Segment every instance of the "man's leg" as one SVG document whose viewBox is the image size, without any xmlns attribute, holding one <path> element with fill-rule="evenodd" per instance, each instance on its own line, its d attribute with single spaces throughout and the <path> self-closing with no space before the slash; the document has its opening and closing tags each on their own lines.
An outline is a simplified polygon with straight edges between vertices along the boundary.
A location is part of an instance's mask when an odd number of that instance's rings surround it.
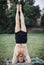
<svg viewBox="0 0 44 65">
<path fill-rule="evenodd" d="M 22 6 L 20 4 L 20 14 L 21 26 L 21 31 L 27 32 L 25 24 L 24 16 L 22 10 Z"/>
<path fill-rule="evenodd" d="M 19 5 L 17 5 L 17 10 L 15 20 L 16 20 L 15 31 L 16 33 L 21 30 L 20 29 L 19 17 Z"/>
</svg>

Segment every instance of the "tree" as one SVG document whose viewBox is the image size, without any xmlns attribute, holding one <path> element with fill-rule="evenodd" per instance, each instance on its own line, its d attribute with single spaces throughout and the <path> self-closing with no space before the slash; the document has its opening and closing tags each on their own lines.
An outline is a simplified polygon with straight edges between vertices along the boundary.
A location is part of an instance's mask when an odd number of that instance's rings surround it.
<svg viewBox="0 0 44 65">
<path fill-rule="evenodd" d="M 32 27 L 32 26 L 36 26 L 37 22 L 37 18 L 40 17 L 40 10 L 39 5 L 35 6 L 33 5 L 35 1 L 36 0 L 26 0 L 26 2 L 24 6 L 24 11 L 26 23 L 27 27 L 28 25 Z"/>
<path fill-rule="evenodd" d="M 41 18 L 41 24 L 43 28 L 44 26 L 44 13 L 43 16 Z"/>
<path fill-rule="evenodd" d="M 5 12 L 7 5 L 7 1 L 6 0 L 2 1 L 4 0 L 0 0 L 0 33 L 3 33 L 6 26 L 6 17 Z"/>
<path fill-rule="evenodd" d="M 0 28 L 0 32 L 3 33 L 14 33 L 15 24 L 15 20 L 16 10 L 16 1 L 18 0 L 9 0 L 9 2 L 9 3 L 7 3 L 8 0 L 0 0 L 0 5 L 1 3 L 0 7 L 1 11 L 0 9 L 1 16 L 0 14 L 0 22 L 1 20 L 0 25 L 1 23 Z M 36 20 L 40 15 L 40 10 L 39 6 L 35 6 L 33 5 L 35 2 L 35 0 L 25 0 L 25 5 L 22 1 L 23 7 L 23 11 L 25 18 L 25 22 L 27 26 L 32 26 L 30 27 L 35 26 L 36 26 L 37 21 Z M 8 9 L 8 4 L 9 4 L 10 7 Z"/>
</svg>

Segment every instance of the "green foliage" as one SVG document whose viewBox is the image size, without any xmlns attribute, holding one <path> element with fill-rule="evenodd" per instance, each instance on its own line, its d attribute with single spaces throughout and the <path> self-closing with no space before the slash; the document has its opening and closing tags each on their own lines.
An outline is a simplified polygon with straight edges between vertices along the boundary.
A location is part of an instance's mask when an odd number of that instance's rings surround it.
<svg viewBox="0 0 44 65">
<path fill-rule="evenodd" d="M 4 0 L 0 0 L 0 33 L 3 33 L 5 28 L 6 28 L 6 18 L 5 11 L 7 7 L 7 1 L 6 0 L 2 1 Z"/>
<path fill-rule="evenodd" d="M 35 0 L 26 0 L 27 3 L 28 1 L 30 5 L 33 5 L 35 2 Z"/>
<path fill-rule="evenodd" d="M 14 33 L 15 24 L 15 20 L 16 8 L 16 1 L 18 0 L 10 0 L 10 8 L 8 8 L 8 5 L 7 0 L 0 0 L 0 14 L 1 12 L 0 17 L 0 33 Z M 36 0 L 26 0 L 25 3 L 24 5 L 23 3 L 23 11 L 25 18 L 25 22 L 27 26 L 36 26 L 37 22 L 36 20 L 40 15 L 40 11 L 39 6 L 35 6 L 33 5 L 35 1 Z"/>
<path fill-rule="evenodd" d="M 37 18 L 40 17 L 40 10 L 38 5 L 36 6 L 35 6 L 31 4 L 28 3 L 30 2 L 26 2 L 24 6 L 24 11 L 25 15 L 26 19 L 25 17 L 26 23 L 26 25 L 35 26 L 36 26 L 37 22 Z"/>
</svg>

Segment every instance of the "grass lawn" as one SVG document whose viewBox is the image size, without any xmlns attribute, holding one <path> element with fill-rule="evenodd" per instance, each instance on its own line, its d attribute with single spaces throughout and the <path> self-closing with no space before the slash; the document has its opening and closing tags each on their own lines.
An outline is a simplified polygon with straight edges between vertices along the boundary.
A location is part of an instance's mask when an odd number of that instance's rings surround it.
<svg viewBox="0 0 44 65">
<path fill-rule="evenodd" d="M 28 40 L 27 45 L 29 53 L 30 56 L 33 57 L 39 57 L 44 59 L 44 34 L 34 33 L 28 33 Z M 15 35 L 13 34 L 0 34 L 0 57 L 6 58 L 10 57 L 8 58 L 12 58 L 13 53 L 15 45 Z"/>
</svg>

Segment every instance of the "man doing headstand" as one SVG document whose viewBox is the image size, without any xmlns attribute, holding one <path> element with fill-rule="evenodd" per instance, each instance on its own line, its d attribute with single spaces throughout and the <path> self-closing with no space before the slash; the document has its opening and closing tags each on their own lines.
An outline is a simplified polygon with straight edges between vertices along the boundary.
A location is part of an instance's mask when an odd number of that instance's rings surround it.
<svg viewBox="0 0 44 65">
<path fill-rule="evenodd" d="M 16 8 L 17 7 L 16 17 L 15 20 L 16 20 L 15 31 L 15 35 L 16 43 L 13 56 L 12 60 L 12 64 L 17 63 L 17 57 L 20 53 L 26 57 L 26 61 L 24 61 L 30 63 L 31 61 L 31 60 L 28 53 L 27 48 L 27 44 L 26 46 L 27 40 L 27 32 L 25 24 L 24 16 L 22 10 L 22 5 L 21 4 L 17 4 Z M 19 62 L 23 62 L 23 57 L 19 57 Z M 20 15 L 19 17 L 19 13 L 20 11 Z"/>
</svg>

